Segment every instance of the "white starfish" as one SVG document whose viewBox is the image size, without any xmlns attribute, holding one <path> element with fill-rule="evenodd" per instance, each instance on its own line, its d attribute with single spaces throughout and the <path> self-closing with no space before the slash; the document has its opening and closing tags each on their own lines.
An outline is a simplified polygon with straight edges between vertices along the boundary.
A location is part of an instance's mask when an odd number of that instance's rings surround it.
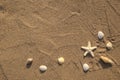
<svg viewBox="0 0 120 80">
<path fill-rule="evenodd" d="M 94 51 L 97 47 L 98 46 L 91 47 L 91 43 L 92 42 L 88 41 L 88 46 L 86 47 L 82 46 L 81 48 L 85 50 L 86 50 L 84 54 L 85 57 L 89 52 L 93 58 L 94 56 L 93 49 Z"/>
</svg>

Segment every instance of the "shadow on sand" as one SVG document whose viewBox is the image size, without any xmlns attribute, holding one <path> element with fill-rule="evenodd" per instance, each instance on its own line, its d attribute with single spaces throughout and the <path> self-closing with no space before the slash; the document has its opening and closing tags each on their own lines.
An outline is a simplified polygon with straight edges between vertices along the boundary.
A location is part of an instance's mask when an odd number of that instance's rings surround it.
<svg viewBox="0 0 120 80">
<path fill-rule="evenodd" d="M 112 64 L 108 63 L 105 63 L 101 60 L 99 60 L 99 62 L 103 69 L 109 68 L 112 67 Z"/>
</svg>

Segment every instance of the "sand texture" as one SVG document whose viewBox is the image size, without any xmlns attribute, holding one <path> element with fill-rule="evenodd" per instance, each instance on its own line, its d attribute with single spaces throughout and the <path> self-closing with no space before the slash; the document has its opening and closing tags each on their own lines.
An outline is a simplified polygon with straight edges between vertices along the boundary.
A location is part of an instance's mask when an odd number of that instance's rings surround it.
<svg viewBox="0 0 120 80">
<path fill-rule="evenodd" d="M 120 21 L 120 0 L 0 0 L 0 80 L 119 80 L 120 78 Z M 98 45 L 98 49 L 94 51 L 95 56 L 93 59 L 89 54 L 84 58 L 83 56 L 84 52 L 81 48 L 81 46 L 87 46 L 87 41 L 91 41 L 92 46 Z M 105 40 L 111 41 L 113 45 L 113 49 L 108 51 L 105 47 L 105 43 L 103 41 L 99 41 L 97 37 L 97 31 L 103 31 L 105 35 Z M 99 55 L 104 55 L 112 59 L 116 63 L 113 65 L 105 64 L 99 60 Z M 83 72 L 82 64 L 86 63 L 90 65 L 90 69 L 87 73 Z M 42 73 L 39 70 L 39 66 L 45 64 L 48 68 L 46 72 Z M 64 57 L 65 62 L 62 66 L 57 63 L 57 57 Z M 29 58 L 33 58 L 33 62 L 30 67 L 26 67 L 26 60 Z"/>
</svg>

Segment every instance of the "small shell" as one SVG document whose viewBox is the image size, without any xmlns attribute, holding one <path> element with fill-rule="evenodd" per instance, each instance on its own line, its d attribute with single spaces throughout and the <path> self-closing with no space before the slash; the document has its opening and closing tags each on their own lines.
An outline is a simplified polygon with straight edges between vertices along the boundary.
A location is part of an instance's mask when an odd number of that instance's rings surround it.
<svg viewBox="0 0 120 80">
<path fill-rule="evenodd" d="M 83 69 L 85 72 L 89 70 L 89 68 L 90 68 L 88 64 L 84 63 L 86 64 L 83 64 Z"/>
<path fill-rule="evenodd" d="M 105 63 L 115 64 L 114 63 L 111 59 L 107 58 L 109 57 L 100 56 L 100 59 Z"/>
<path fill-rule="evenodd" d="M 59 57 L 58 60 L 58 62 L 61 66 L 64 62 L 64 58 L 63 57 Z"/>
<path fill-rule="evenodd" d="M 27 65 L 28 65 L 32 64 L 33 60 L 33 58 L 28 58 L 27 61 Z"/>
<path fill-rule="evenodd" d="M 101 31 L 98 31 L 98 37 L 100 40 L 103 39 L 104 35 L 105 34 Z"/>
<path fill-rule="evenodd" d="M 43 65 L 42 64 L 39 68 L 41 72 L 45 72 L 47 70 L 47 66 Z"/>
<path fill-rule="evenodd" d="M 112 49 L 113 47 L 111 42 L 109 40 L 106 44 L 106 48 L 108 49 Z"/>
</svg>

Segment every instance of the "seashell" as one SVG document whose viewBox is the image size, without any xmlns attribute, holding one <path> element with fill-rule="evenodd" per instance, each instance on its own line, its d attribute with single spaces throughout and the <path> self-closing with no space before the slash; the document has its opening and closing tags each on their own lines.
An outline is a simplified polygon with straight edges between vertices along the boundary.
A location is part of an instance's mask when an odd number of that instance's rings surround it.
<svg viewBox="0 0 120 80">
<path fill-rule="evenodd" d="M 45 65 L 41 65 L 39 68 L 41 72 L 45 72 L 47 70 L 47 66 Z"/>
<path fill-rule="evenodd" d="M 98 31 L 98 37 L 100 40 L 103 39 L 104 35 L 105 34 L 101 31 Z"/>
<path fill-rule="evenodd" d="M 83 65 L 83 69 L 85 72 L 89 70 L 89 68 L 90 68 L 88 64 L 84 63 Z"/>
<path fill-rule="evenodd" d="M 108 49 L 112 49 L 113 47 L 111 42 L 109 41 L 107 42 L 106 43 L 106 48 Z"/>
<path fill-rule="evenodd" d="M 27 65 L 31 65 L 33 61 L 33 58 L 28 58 L 27 61 Z"/>
<path fill-rule="evenodd" d="M 114 63 L 111 59 L 107 58 L 109 57 L 100 56 L 100 59 L 105 63 L 115 64 Z"/>
<path fill-rule="evenodd" d="M 63 57 L 59 57 L 58 60 L 58 62 L 61 66 L 64 62 L 64 58 Z"/>
</svg>

